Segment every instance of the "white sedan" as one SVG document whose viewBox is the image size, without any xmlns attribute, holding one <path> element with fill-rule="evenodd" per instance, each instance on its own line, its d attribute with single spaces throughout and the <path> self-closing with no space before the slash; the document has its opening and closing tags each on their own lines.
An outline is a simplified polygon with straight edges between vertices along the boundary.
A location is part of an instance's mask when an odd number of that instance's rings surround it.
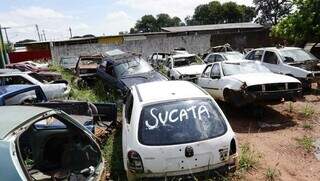
<svg viewBox="0 0 320 181">
<path fill-rule="evenodd" d="M 39 85 L 42 89 L 49 101 L 50 100 L 60 98 L 67 96 L 70 92 L 70 88 L 68 85 L 67 81 L 60 81 L 49 83 L 42 79 L 38 74 L 30 72 L 11 72 L 13 73 L 8 73 L 0 74 L 0 85 L 4 86 L 5 85 L 19 85 L 23 84 L 28 85 Z"/>
<path fill-rule="evenodd" d="M 283 100 L 293 100 L 302 94 L 302 87 L 300 81 L 295 78 L 288 76 L 273 73 L 259 62 L 245 61 L 225 61 L 223 62 L 218 62 L 207 66 L 201 76 L 198 80 L 197 84 L 206 90 L 217 100 L 228 102 L 237 106 L 242 106 L 247 104 L 256 103 L 265 104 L 278 103 Z"/>
</svg>

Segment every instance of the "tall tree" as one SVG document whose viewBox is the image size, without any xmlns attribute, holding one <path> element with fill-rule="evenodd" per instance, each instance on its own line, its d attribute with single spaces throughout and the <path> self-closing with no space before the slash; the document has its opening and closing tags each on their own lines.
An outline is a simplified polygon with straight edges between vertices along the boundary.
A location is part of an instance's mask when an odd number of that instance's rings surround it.
<svg viewBox="0 0 320 181">
<path fill-rule="evenodd" d="M 292 43 L 294 43 L 302 45 L 308 41 L 315 42 L 320 42 L 320 0 L 294 0 L 294 4 L 297 10 L 291 14 L 287 17 L 282 20 L 277 25 L 272 28 L 272 34 L 278 37 L 283 38 L 288 40 Z"/>
<path fill-rule="evenodd" d="M 292 0 L 253 0 L 254 5 L 255 3 L 256 8 L 256 12 L 258 16 L 255 22 L 262 24 L 269 24 L 276 25 L 279 21 L 280 20 L 285 17 L 291 12 L 293 5 Z"/>
<path fill-rule="evenodd" d="M 209 3 L 197 6 L 192 17 L 187 17 L 185 20 L 188 25 L 194 25 L 215 24 L 226 23 L 247 22 L 252 21 L 255 16 L 255 11 L 253 7 L 249 7 L 242 5 L 237 5 L 237 4 L 233 2 L 229 2 L 221 4 L 219 1 L 213 1 Z"/>
<path fill-rule="evenodd" d="M 135 27 L 130 29 L 130 33 L 147 32 L 152 32 L 161 31 L 161 28 L 164 27 L 176 26 L 180 26 L 184 25 L 181 21 L 181 19 L 177 17 L 175 17 L 171 18 L 168 14 L 159 14 L 155 17 L 152 15 L 146 15 L 136 22 Z"/>
</svg>

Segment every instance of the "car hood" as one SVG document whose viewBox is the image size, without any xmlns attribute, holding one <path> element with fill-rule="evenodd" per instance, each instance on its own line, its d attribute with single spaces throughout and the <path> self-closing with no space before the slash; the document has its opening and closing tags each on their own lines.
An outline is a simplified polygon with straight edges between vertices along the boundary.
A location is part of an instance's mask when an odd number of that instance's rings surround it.
<svg viewBox="0 0 320 181">
<path fill-rule="evenodd" d="M 151 72 L 140 74 L 133 75 L 122 77 L 121 80 L 122 83 L 125 84 L 126 87 L 130 87 L 134 85 L 148 82 L 159 81 L 164 81 L 169 80 L 161 74 L 155 71 L 151 71 Z"/>
<path fill-rule="evenodd" d="M 310 60 L 308 61 L 297 62 L 291 63 L 286 63 L 289 65 L 301 68 L 305 70 L 312 71 L 320 71 L 320 61 L 318 60 Z"/>
<path fill-rule="evenodd" d="M 229 78 L 238 80 L 242 82 L 246 82 L 247 86 L 258 85 L 266 84 L 279 83 L 300 83 L 300 81 L 294 78 L 289 76 L 272 73 L 249 73 L 247 74 L 240 74 L 236 75 L 228 76 Z"/>
<path fill-rule="evenodd" d="M 201 74 L 206 66 L 205 64 L 201 65 L 193 65 L 181 67 L 175 68 L 172 68 L 177 71 L 182 75 L 190 75 Z"/>
</svg>

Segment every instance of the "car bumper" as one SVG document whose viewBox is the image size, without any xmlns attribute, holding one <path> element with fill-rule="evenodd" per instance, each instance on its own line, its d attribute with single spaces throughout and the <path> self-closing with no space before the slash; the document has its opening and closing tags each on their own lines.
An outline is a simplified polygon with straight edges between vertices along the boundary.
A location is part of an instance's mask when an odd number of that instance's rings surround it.
<svg viewBox="0 0 320 181">
<path fill-rule="evenodd" d="M 275 91 L 257 92 L 253 92 L 237 91 L 233 91 L 233 92 L 228 99 L 230 102 L 237 106 L 241 106 L 254 103 L 261 104 L 275 104 L 279 103 L 283 100 L 288 101 L 294 101 L 297 97 L 301 97 L 302 95 L 302 89 L 296 89 L 292 90 Z"/>
<path fill-rule="evenodd" d="M 204 180 L 206 176 L 207 177 L 212 175 L 216 175 L 218 173 L 236 172 L 236 165 L 238 157 L 238 154 L 234 154 L 236 155 L 230 156 L 229 160 L 213 165 L 208 165 L 208 166 L 191 169 L 179 171 L 160 173 L 150 173 L 138 174 L 134 174 L 130 172 L 127 173 L 128 179 L 129 180 L 181 180 L 193 178 L 197 178 L 197 180 Z"/>
</svg>

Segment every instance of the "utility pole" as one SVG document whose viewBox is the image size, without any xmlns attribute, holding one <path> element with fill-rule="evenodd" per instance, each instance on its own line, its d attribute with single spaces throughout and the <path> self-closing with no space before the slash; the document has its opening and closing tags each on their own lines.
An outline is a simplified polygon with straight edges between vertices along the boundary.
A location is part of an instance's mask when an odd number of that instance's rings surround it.
<svg viewBox="0 0 320 181">
<path fill-rule="evenodd" d="M 46 39 L 45 31 L 43 30 L 42 29 L 44 41 L 48 41 Z"/>
<path fill-rule="evenodd" d="M 38 36 L 40 42 L 41 40 L 42 42 L 41 38 L 38 26 L 37 24 L 35 25 Z"/>
<path fill-rule="evenodd" d="M 70 26 L 69 28 L 70 38 L 72 38 L 72 30 Z"/>
<path fill-rule="evenodd" d="M 9 43 L 8 34 L 7 33 L 7 29 L 11 29 L 11 27 L 2 27 L 2 29 L 4 29 L 5 34 L 8 45 Z"/>
<path fill-rule="evenodd" d="M 0 50 L 1 57 L 0 64 L 0 68 L 4 68 L 5 66 L 8 62 L 7 61 L 6 49 L 5 49 L 2 33 L 2 29 L 0 24 L 0 47 L 1 45 Z"/>
</svg>

